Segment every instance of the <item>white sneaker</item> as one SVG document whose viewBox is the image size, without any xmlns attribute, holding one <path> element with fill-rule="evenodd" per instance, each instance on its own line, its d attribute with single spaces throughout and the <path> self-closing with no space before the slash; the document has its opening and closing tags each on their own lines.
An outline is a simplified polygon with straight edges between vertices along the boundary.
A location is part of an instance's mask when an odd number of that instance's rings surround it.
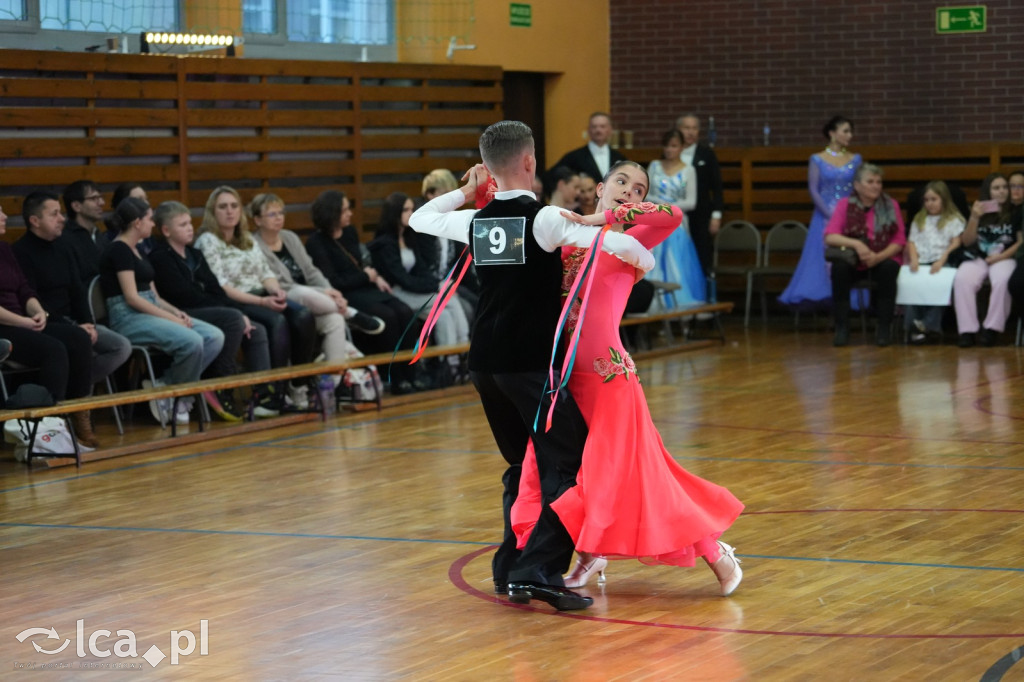
<svg viewBox="0 0 1024 682">
<path fill-rule="evenodd" d="M 183 399 L 179 399 L 177 410 L 175 417 L 176 423 L 178 425 L 188 425 L 190 420 L 190 416 L 189 414 L 191 406 Z"/>
<path fill-rule="evenodd" d="M 148 401 L 150 410 L 153 417 L 163 428 L 169 422 L 170 402 L 166 399 L 152 399 Z M 151 390 L 163 386 L 163 385 L 158 379 L 155 383 L 147 379 L 141 382 L 144 389 Z"/>
<path fill-rule="evenodd" d="M 309 409 L 308 387 L 304 385 L 298 386 L 294 386 L 288 383 L 286 400 L 297 410 L 305 410 Z"/>
</svg>

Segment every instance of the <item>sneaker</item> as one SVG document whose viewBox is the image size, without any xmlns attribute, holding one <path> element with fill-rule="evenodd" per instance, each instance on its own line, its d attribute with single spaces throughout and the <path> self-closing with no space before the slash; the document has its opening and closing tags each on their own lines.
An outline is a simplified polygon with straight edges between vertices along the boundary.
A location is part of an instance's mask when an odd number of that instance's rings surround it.
<svg viewBox="0 0 1024 682">
<path fill-rule="evenodd" d="M 975 333 L 961 333 L 958 338 L 958 346 L 961 348 L 967 348 L 975 346 Z"/>
<path fill-rule="evenodd" d="M 253 416 L 262 419 L 279 416 L 282 408 L 282 397 L 270 387 L 259 387 L 260 396 L 256 404 L 253 408 Z"/>
<path fill-rule="evenodd" d="M 180 399 L 178 403 L 177 410 L 175 417 L 175 421 L 177 425 L 188 425 L 190 418 L 189 412 L 190 412 L 191 405 Z"/>
<path fill-rule="evenodd" d="M 153 417 L 162 427 L 167 425 L 169 420 L 170 406 L 170 401 L 166 399 L 152 399 L 148 401 L 150 410 Z M 160 387 L 163 385 L 159 380 L 155 383 L 147 379 L 141 382 L 144 389 L 149 390 Z"/>
<path fill-rule="evenodd" d="M 230 391 L 224 390 L 222 391 L 206 391 L 201 394 L 203 398 L 211 410 L 222 420 L 228 422 L 240 422 L 241 418 L 234 409 Z"/>
<path fill-rule="evenodd" d="M 385 328 L 385 323 L 381 318 L 358 311 L 354 311 L 351 316 L 347 318 L 347 322 L 352 329 L 369 335 L 377 335 L 383 332 Z"/>
<path fill-rule="evenodd" d="M 304 385 L 296 386 L 288 383 L 287 394 L 285 398 L 285 404 L 297 410 L 305 410 L 309 409 L 309 387 Z"/>
</svg>

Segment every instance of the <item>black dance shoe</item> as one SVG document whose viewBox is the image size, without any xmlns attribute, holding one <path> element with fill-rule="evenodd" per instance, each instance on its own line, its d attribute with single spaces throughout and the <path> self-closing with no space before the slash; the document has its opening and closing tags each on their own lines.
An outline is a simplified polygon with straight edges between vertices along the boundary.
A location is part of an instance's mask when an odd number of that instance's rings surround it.
<svg viewBox="0 0 1024 682">
<path fill-rule="evenodd" d="M 593 604 L 593 599 L 579 594 L 565 587 L 528 582 L 509 582 L 508 587 L 508 595 L 511 602 L 519 604 L 528 604 L 532 598 L 543 601 L 560 611 L 577 610 L 584 609 Z"/>
<path fill-rule="evenodd" d="M 967 348 L 975 346 L 975 333 L 961 333 L 958 338 L 958 346 L 961 348 Z"/>
</svg>

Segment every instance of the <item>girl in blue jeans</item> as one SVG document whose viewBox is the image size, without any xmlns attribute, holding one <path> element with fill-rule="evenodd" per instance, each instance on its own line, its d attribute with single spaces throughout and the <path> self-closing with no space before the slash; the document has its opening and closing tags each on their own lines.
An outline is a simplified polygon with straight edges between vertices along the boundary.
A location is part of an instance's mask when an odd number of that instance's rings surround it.
<svg viewBox="0 0 1024 682">
<path fill-rule="evenodd" d="M 172 357 L 172 363 L 156 382 L 157 386 L 198 380 L 202 372 L 219 354 L 224 344 L 224 333 L 212 325 L 195 319 L 160 298 L 153 285 L 154 271 L 149 262 L 140 256 L 137 246 L 140 241 L 150 237 L 153 227 L 152 211 L 146 201 L 129 196 L 117 206 L 109 222 L 111 229 L 117 230 L 117 236 L 101 254 L 99 270 L 100 285 L 107 302 L 110 326 L 135 344 L 155 347 Z M 149 404 L 154 417 L 163 424 L 168 420 L 168 401 L 153 401 Z M 188 423 L 189 401 L 179 401 L 179 412 L 174 417 L 178 423 Z"/>
</svg>

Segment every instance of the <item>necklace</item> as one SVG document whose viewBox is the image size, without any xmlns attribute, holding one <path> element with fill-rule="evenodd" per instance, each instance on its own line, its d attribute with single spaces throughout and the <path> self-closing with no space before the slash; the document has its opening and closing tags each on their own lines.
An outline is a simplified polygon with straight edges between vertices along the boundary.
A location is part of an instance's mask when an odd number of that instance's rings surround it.
<svg viewBox="0 0 1024 682">
<path fill-rule="evenodd" d="M 824 152 L 834 157 L 838 157 L 847 153 L 847 150 L 844 146 L 840 151 L 836 151 L 831 148 L 831 146 L 826 146 Z"/>
</svg>

